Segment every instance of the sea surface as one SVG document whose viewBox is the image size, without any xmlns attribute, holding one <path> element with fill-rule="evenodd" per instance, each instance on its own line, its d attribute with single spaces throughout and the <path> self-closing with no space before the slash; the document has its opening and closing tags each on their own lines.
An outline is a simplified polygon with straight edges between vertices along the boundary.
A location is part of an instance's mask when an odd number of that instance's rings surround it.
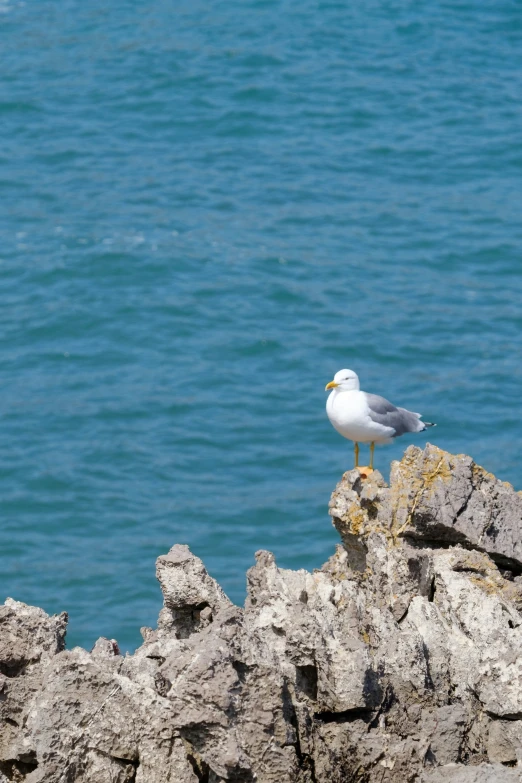
<svg viewBox="0 0 522 783">
<path fill-rule="evenodd" d="M 522 490 L 522 13 L 520 3 L 411 0 L 352 3 L 318 0 L 106 1 L 0 0 L 0 158 L 0 601 L 8 597 L 70 615 L 68 644 L 90 647 L 100 635 L 116 638 L 125 651 L 140 644 L 139 626 L 155 625 L 162 597 L 154 575 L 154 559 L 176 543 L 187 543 L 236 603 L 244 601 L 246 572 L 259 548 L 272 550 L 280 567 L 313 569 L 329 558 L 338 539 L 327 514 L 328 495 L 353 460 L 352 445 L 336 434 L 326 419 L 324 386 L 339 368 L 354 368 L 365 388 L 438 422 L 428 438 L 445 450 L 469 453 L 486 468 Z M 377 465 L 384 474 L 411 442 L 423 446 L 427 435 L 415 435 L 376 451 Z"/>
</svg>

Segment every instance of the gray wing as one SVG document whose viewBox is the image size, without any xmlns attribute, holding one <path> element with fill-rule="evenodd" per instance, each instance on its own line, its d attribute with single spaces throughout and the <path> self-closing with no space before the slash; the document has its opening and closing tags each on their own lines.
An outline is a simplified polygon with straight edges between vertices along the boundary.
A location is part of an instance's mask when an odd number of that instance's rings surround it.
<svg viewBox="0 0 522 783">
<path fill-rule="evenodd" d="M 420 419 L 420 414 L 396 407 L 386 399 L 377 395 L 365 393 L 369 408 L 369 415 L 373 422 L 389 427 L 393 428 L 395 432 L 393 437 L 397 437 L 409 432 L 420 432 L 425 429 L 425 425 Z"/>
</svg>

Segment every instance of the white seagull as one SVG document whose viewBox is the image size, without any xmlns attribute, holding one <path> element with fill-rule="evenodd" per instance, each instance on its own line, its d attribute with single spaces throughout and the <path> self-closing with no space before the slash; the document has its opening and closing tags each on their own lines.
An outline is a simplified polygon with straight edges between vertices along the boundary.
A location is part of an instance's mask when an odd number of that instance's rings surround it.
<svg viewBox="0 0 522 783">
<path fill-rule="evenodd" d="M 374 452 L 375 444 L 388 444 L 395 438 L 409 432 L 416 433 L 424 431 L 435 424 L 421 421 L 421 414 L 396 407 L 383 397 L 361 391 L 359 379 L 355 371 L 344 369 L 336 373 L 333 380 L 326 385 L 325 391 L 332 390 L 327 399 L 326 410 L 329 419 L 334 428 L 344 437 L 354 442 L 355 468 L 359 468 L 359 443 L 370 443 L 370 471 L 373 470 Z"/>
</svg>

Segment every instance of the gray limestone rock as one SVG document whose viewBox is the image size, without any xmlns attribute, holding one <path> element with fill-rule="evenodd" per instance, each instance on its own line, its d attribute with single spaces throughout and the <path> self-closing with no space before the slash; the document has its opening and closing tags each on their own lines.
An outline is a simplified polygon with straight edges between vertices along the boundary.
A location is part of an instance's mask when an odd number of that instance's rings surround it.
<svg viewBox="0 0 522 783">
<path fill-rule="evenodd" d="M 428 772 L 424 772 L 421 777 L 419 783 L 520 783 L 522 776 L 520 771 L 513 769 L 506 768 L 500 764 L 481 764 L 477 766 L 464 766 L 460 764 L 450 764 Z"/>
<path fill-rule="evenodd" d="M 210 577 L 201 560 L 193 555 L 186 545 L 177 544 L 171 548 L 168 554 L 159 557 L 156 564 L 156 575 L 160 583 L 164 599 L 164 607 L 160 615 L 158 623 L 159 630 L 175 634 L 179 637 L 185 637 L 212 621 L 212 614 L 220 607 L 230 605 L 230 601 L 215 580 Z"/>
<path fill-rule="evenodd" d="M 8 677 L 12 677 L 29 672 L 39 663 L 48 660 L 65 647 L 65 636 L 68 617 L 65 612 L 57 616 L 49 617 L 43 610 L 7 598 L 4 605 L 0 607 L 0 673 Z"/>
<path fill-rule="evenodd" d="M 493 720 L 490 725 L 487 743 L 487 753 L 490 760 L 504 764 L 511 764 L 522 763 L 522 721 L 513 721 Z"/>
<path fill-rule="evenodd" d="M 438 543 L 459 543 L 487 552 L 494 561 L 521 572 L 522 568 L 522 494 L 515 492 L 510 484 L 497 479 L 464 455 L 452 455 L 428 444 L 424 450 L 410 445 L 401 463 L 396 463 L 392 472 L 392 511 L 394 528 L 402 535 Z"/>
<path fill-rule="evenodd" d="M 156 562 L 164 602 L 156 629 L 142 628 L 143 644 L 133 655 L 121 656 L 116 640 L 99 639 L 90 653 L 78 648 L 65 650 L 66 614 L 50 617 L 41 610 L 8 599 L 0 611 L 0 783 L 255 783 L 510 783 L 521 780 L 522 752 L 522 496 L 474 464 L 469 457 L 449 455 L 429 445 L 424 451 L 410 447 L 401 462 L 393 464 L 390 487 L 377 471 L 364 478 L 356 470 L 345 473 L 330 499 L 330 514 L 343 542 L 323 567 L 313 573 L 280 569 L 270 552 L 259 552 L 247 576 L 248 593 L 245 608 L 234 607 L 201 562 L 186 546 L 176 545 Z"/>
</svg>

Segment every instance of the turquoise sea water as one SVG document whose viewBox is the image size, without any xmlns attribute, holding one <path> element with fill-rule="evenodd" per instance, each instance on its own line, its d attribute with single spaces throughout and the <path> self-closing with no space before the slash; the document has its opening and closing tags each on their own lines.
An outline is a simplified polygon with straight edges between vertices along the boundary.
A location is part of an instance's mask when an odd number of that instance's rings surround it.
<svg viewBox="0 0 522 783">
<path fill-rule="evenodd" d="M 324 386 L 342 366 L 357 370 L 365 387 L 438 422 L 429 439 L 446 450 L 469 453 L 485 467 L 521 489 L 522 276 L 522 12 L 517 2 L 368 2 L 237 0 L 216 3 L 42 0 L 1 0 L 2 68 L 0 102 L 0 287 L 0 503 L 1 595 L 70 614 L 69 644 L 90 645 L 103 633 L 130 650 L 139 643 L 139 626 L 154 625 L 162 599 L 154 577 L 154 559 L 176 542 L 188 543 L 234 600 L 243 601 L 246 571 L 257 548 L 271 549 L 282 567 L 319 567 L 338 540 L 327 515 L 328 494 L 353 460 L 351 446 L 334 432 L 326 419 Z M 410 442 L 426 443 L 421 434 L 376 452 L 383 474 Z"/>
</svg>

